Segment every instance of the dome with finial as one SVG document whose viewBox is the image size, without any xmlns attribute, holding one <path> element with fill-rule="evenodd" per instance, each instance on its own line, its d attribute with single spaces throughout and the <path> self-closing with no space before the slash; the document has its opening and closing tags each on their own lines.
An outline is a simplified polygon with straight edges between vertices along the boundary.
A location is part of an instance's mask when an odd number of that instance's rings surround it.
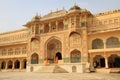
<svg viewBox="0 0 120 80">
<path fill-rule="evenodd" d="M 33 17 L 31 21 L 40 21 L 41 17 L 41 16 L 38 15 L 38 13 L 35 14 L 37 15 Z"/>
<path fill-rule="evenodd" d="M 75 2 L 74 6 L 69 9 L 69 11 L 72 10 L 81 10 L 81 9 Z"/>
</svg>

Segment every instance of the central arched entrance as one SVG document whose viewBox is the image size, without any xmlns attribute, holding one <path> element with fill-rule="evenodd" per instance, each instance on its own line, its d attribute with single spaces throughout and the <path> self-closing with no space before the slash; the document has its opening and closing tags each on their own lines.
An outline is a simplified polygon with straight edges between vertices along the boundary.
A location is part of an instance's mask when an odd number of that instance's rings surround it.
<svg viewBox="0 0 120 80">
<path fill-rule="evenodd" d="M 56 62 L 56 58 L 57 56 L 58 60 L 62 60 L 62 53 L 61 55 L 62 49 L 62 44 L 60 40 L 56 39 L 52 39 L 48 41 L 47 46 L 47 58 L 50 64 L 51 63 L 55 63 Z"/>
</svg>

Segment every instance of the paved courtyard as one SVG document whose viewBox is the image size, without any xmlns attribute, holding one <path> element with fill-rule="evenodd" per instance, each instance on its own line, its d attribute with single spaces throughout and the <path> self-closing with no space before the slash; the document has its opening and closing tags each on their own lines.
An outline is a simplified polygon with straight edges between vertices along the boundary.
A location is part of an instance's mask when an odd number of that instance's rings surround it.
<svg viewBox="0 0 120 80">
<path fill-rule="evenodd" d="M 0 72 L 0 80 L 120 80 L 120 74 L 119 73 L 117 74 L 113 73 L 109 74 L 101 73 L 82 73 L 84 74 L 78 73 L 34 73 L 20 72 Z"/>
</svg>

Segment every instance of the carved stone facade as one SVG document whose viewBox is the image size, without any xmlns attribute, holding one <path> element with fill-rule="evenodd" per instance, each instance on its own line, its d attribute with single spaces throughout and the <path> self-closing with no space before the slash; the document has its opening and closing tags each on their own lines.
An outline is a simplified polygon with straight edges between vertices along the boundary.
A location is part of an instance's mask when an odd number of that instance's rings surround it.
<svg viewBox="0 0 120 80">
<path fill-rule="evenodd" d="M 17 70 L 21 71 L 26 69 L 27 66 L 28 68 L 32 65 L 31 70 L 35 66 L 41 66 L 47 64 L 45 63 L 52 65 L 52 64 L 65 65 L 69 63 L 75 65 L 71 67 L 71 69 L 75 67 L 76 71 L 77 69 L 76 63 L 79 64 L 85 64 L 90 63 L 90 66 L 94 66 L 96 68 L 112 68 L 116 67 L 116 68 L 120 67 L 120 10 L 111 11 L 103 13 L 95 14 L 93 14 L 89 11 L 85 9 L 81 9 L 78 5 L 75 5 L 68 10 L 70 11 L 66 11 L 65 9 L 54 12 L 49 13 L 46 15 L 42 17 L 38 15 L 32 18 L 32 20 L 23 25 L 27 28 L 20 30 L 3 33 L 0 34 L 0 66 L 2 71 L 12 71 Z"/>
</svg>

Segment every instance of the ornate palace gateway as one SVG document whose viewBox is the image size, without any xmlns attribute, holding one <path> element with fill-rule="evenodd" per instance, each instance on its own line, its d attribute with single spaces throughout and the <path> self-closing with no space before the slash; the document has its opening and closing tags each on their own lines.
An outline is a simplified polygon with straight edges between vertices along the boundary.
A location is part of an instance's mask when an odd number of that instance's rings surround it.
<svg viewBox="0 0 120 80">
<path fill-rule="evenodd" d="M 96 14 L 96 15 L 85 9 L 81 9 L 78 5 L 75 5 L 72 7 L 67 11 L 63 8 L 63 10 L 58 10 L 54 12 L 51 12 L 46 15 L 41 17 L 42 16 L 37 15 L 33 17 L 31 21 L 27 22 L 24 26 L 26 27 L 25 29 L 8 32 L 4 33 L 0 33 L 0 65 L 1 71 L 23 71 L 32 72 L 30 71 L 37 72 L 77 72 L 81 73 L 85 71 L 87 67 L 94 67 L 97 69 L 105 69 L 120 68 L 120 10 L 108 11 L 108 12 Z"/>
</svg>

